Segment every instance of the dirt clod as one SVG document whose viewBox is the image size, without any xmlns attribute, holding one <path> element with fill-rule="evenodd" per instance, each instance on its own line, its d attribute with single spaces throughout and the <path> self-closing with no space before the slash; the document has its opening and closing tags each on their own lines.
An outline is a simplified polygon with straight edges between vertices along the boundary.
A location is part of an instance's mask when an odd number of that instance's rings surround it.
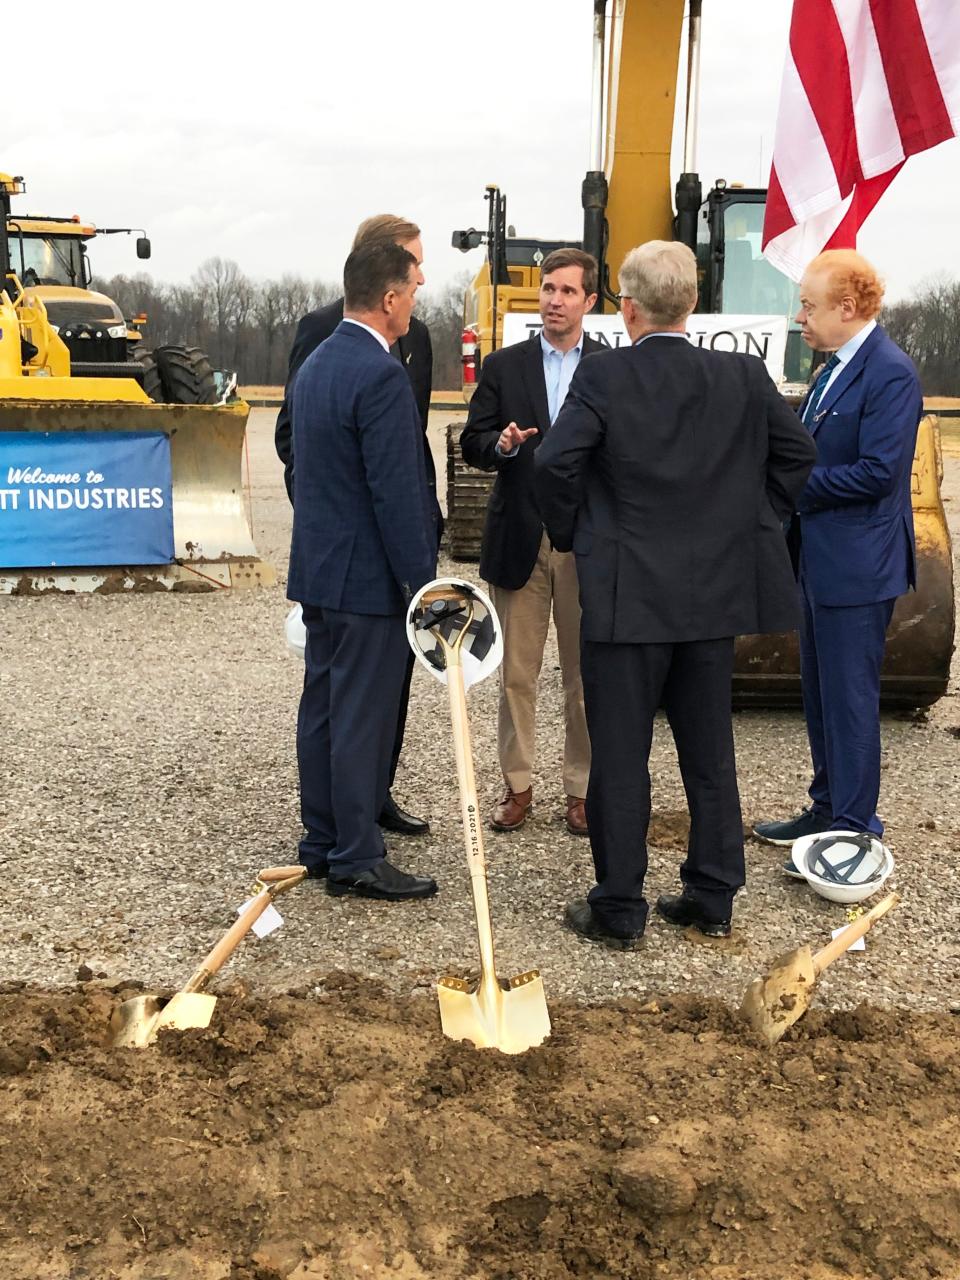
<svg viewBox="0 0 960 1280">
<path fill-rule="evenodd" d="M 697 1183 L 678 1155 L 654 1146 L 646 1150 L 633 1150 L 625 1152 L 616 1169 L 613 1180 L 621 1204 L 653 1219 L 659 1216 L 688 1212 L 693 1207 L 697 1193 Z"/>
</svg>

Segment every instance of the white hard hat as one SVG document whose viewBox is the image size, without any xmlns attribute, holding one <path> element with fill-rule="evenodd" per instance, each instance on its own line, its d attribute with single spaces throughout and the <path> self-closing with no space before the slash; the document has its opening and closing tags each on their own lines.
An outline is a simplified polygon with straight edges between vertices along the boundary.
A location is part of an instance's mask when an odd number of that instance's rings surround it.
<svg viewBox="0 0 960 1280">
<path fill-rule="evenodd" d="M 429 617 L 429 606 L 424 606 L 423 597 L 430 593 L 447 592 L 465 597 L 474 612 L 461 647 L 461 662 L 465 689 L 484 678 L 498 667 L 503 658 L 503 644 L 500 624 L 492 602 L 480 589 L 462 579 L 445 578 L 434 580 L 422 588 L 411 601 L 406 618 L 407 638 L 418 662 L 433 676 L 445 684 L 447 679 L 443 649 L 433 632 L 440 627 L 445 637 L 457 630 L 457 618 L 463 616 L 463 609 L 448 608 L 445 616 L 438 614 L 436 620 Z"/>
<path fill-rule="evenodd" d="M 301 604 L 297 603 L 291 609 L 285 619 L 284 628 L 286 643 L 291 653 L 303 661 L 305 657 L 306 633 Z"/>
<path fill-rule="evenodd" d="M 792 861 L 814 890 L 829 900 L 846 904 L 860 902 L 877 892 L 893 872 L 894 862 L 889 849 L 875 836 L 868 832 L 842 831 L 832 830 L 802 837 L 793 844 Z"/>
</svg>

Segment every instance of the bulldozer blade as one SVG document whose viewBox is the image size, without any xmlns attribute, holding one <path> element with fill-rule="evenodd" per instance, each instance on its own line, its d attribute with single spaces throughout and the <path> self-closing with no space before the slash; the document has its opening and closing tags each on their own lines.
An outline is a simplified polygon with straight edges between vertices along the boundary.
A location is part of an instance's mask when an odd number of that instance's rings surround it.
<svg viewBox="0 0 960 1280">
<path fill-rule="evenodd" d="M 533 970 L 511 978 L 505 989 L 499 982 L 471 984 L 457 977 L 443 977 L 437 985 L 443 1035 L 455 1040 L 467 1040 L 479 1048 L 494 1048 L 506 1054 L 519 1054 L 539 1045 L 549 1036 L 551 1028 L 543 983 L 538 970 Z"/>
<path fill-rule="evenodd" d="M 753 1029 L 765 1037 L 769 1044 L 776 1044 L 790 1027 L 800 1019 L 811 1005 L 817 974 L 810 948 L 804 946 L 779 956 L 766 974 L 754 978 L 746 990 L 741 1007 L 741 1014 Z"/>
<path fill-rule="evenodd" d="M 153 995 L 135 997 L 124 1002 L 111 1015 L 111 1043 L 113 1047 L 143 1048 L 153 1043 L 162 1029 L 185 1030 L 195 1028 L 206 1028 L 209 1024 L 218 998 L 212 995 L 198 992 L 177 992 L 167 1002 Z"/>
<path fill-rule="evenodd" d="M 74 592 L 164 589 L 188 590 L 269 586 L 276 580 L 275 570 L 258 556 L 245 498 L 243 478 L 244 443 L 249 406 L 242 402 L 225 405 L 186 405 L 122 402 L 96 399 L 63 401 L 5 399 L 0 395 L 0 433 L 11 431 L 44 434 L 69 432 L 163 432 L 170 440 L 174 558 L 171 564 L 19 567 L 0 564 L 0 594 L 58 590 Z M 34 384 L 48 379 L 17 379 Z M 106 384 L 113 380 L 90 380 Z"/>
</svg>

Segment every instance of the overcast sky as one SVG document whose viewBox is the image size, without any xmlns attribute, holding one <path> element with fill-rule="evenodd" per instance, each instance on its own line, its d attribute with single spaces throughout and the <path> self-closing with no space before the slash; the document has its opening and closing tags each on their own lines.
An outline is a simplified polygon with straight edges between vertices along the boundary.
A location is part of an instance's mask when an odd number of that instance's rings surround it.
<svg viewBox="0 0 960 1280">
<path fill-rule="evenodd" d="M 581 232 L 580 185 L 588 160 L 592 9 L 591 0 L 411 0 L 367 0 L 214 4 L 176 0 L 128 12 L 47 0 L 39 37 L 5 94 L 0 169 L 25 176 L 29 193 L 14 203 L 19 212 L 78 214 L 100 225 L 144 225 L 154 244 L 151 263 L 139 264 L 132 238 L 114 237 L 93 245 L 98 275 L 147 267 L 160 281 L 185 281 L 208 256 L 232 257 L 254 279 L 292 273 L 337 280 L 356 224 L 371 212 L 391 211 L 413 218 L 423 227 L 428 285 L 444 283 L 480 261 L 479 251 L 465 257 L 449 247 L 452 229 L 485 224 L 484 185 L 497 181 L 508 195 L 508 216 L 519 234 L 577 238 Z M 791 0 L 707 0 L 704 5 L 699 168 L 705 187 L 720 176 L 749 185 L 767 184 Z M 909 161 L 864 228 L 859 246 L 886 274 L 891 301 L 938 271 L 956 275 L 960 144 L 956 139 Z"/>
</svg>

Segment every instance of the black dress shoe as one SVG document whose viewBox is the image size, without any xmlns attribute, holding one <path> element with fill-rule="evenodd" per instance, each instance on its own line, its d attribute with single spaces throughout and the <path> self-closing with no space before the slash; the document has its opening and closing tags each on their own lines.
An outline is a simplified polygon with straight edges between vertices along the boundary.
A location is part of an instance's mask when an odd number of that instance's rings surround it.
<svg viewBox="0 0 960 1280">
<path fill-rule="evenodd" d="M 402 810 L 393 799 L 392 794 L 388 792 L 381 812 L 377 820 L 378 825 L 383 829 L 394 833 L 412 836 L 424 835 L 429 833 L 429 823 Z"/>
<path fill-rule="evenodd" d="M 327 879 L 329 867 L 327 862 L 311 864 L 303 863 L 301 859 L 301 865 L 306 868 L 307 878 Z"/>
<path fill-rule="evenodd" d="M 685 895 L 661 895 L 656 902 L 656 912 L 670 923 L 682 927 L 692 926 L 705 935 L 711 937 L 730 937 L 732 930 L 730 914 L 725 919 L 707 915 L 703 907 L 693 899 Z"/>
<path fill-rule="evenodd" d="M 327 878 L 327 891 L 332 896 L 351 894 L 356 896 L 391 901 L 426 898 L 435 895 L 439 886 L 432 878 L 420 878 L 401 871 L 384 858 L 369 869 L 354 877 L 343 878 L 331 873 Z"/>
<path fill-rule="evenodd" d="M 615 949 L 627 950 L 637 947 L 642 939 L 643 931 L 624 933 L 610 929 L 598 918 L 589 902 L 585 899 L 575 899 L 567 905 L 565 913 L 565 924 L 581 936 Z"/>
</svg>

